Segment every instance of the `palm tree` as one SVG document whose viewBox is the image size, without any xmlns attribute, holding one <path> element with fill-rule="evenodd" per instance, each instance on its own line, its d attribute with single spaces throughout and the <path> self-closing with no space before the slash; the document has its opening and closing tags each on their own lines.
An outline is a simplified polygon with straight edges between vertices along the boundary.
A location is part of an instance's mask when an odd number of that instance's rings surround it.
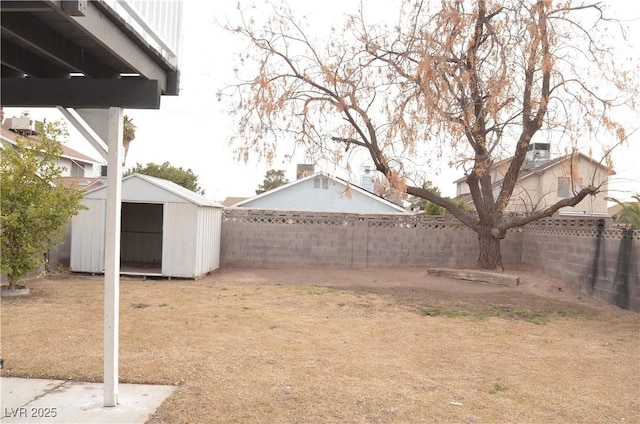
<svg viewBox="0 0 640 424">
<path fill-rule="evenodd" d="M 622 207 L 622 209 L 617 215 L 617 219 L 615 220 L 619 223 L 622 222 L 626 222 L 630 224 L 632 228 L 636 229 L 640 229 L 640 193 L 637 193 L 631 197 L 636 200 L 633 202 L 622 202 L 614 198 L 607 198 L 616 203 Z"/>
<path fill-rule="evenodd" d="M 124 150 L 123 167 L 126 160 L 130 142 L 134 140 L 135 138 L 136 127 L 133 123 L 132 119 L 128 115 L 124 115 L 123 126 L 123 144 Z"/>
</svg>

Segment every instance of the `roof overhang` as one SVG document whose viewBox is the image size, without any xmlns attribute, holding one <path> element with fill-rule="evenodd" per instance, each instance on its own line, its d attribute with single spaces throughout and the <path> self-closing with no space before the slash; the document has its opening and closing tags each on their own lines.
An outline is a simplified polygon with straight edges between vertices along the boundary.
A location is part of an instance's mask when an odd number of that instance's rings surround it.
<svg viewBox="0 0 640 424">
<path fill-rule="evenodd" d="M 102 108 L 113 107 L 158 109 L 161 95 L 177 95 L 179 91 L 179 73 L 176 57 L 168 57 L 162 49 L 155 46 L 120 13 L 114 10 L 121 3 L 105 0 L 48 0 L 14 1 L 1 0 L 0 5 L 1 35 L 1 102 L 4 107 L 35 107 Z M 180 19 L 182 4 L 178 1 L 174 19 Z"/>
</svg>

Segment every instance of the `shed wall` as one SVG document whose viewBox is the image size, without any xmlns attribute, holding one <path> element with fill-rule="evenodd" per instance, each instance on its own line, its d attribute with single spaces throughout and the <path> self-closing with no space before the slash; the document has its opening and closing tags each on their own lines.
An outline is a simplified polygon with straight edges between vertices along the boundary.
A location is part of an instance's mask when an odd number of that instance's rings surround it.
<svg viewBox="0 0 640 424">
<path fill-rule="evenodd" d="M 203 235 L 197 238 L 198 247 L 197 250 L 199 252 L 196 257 L 196 277 L 206 274 L 220 267 L 220 245 L 222 212 L 222 208 L 200 208 L 198 218 L 196 234 Z"/>
<path fill-rule="evenodd" d="M 106 206 L 106 199 L 90 199 L 84 198 L 83 203 L 88 209 L 81 211 L 72 218 L 71 252 L 70 259 L 70 270 L 76 272 L 83 272 L 100 273 L 104 271 L 105 220 Z"/>
</svg>

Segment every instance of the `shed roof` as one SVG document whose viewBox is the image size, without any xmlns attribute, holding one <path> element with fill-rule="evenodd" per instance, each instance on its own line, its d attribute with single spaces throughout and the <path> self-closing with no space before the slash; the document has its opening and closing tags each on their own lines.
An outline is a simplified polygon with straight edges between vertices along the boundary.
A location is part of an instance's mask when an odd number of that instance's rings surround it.
<svg viewBox="0 0 640 424">
<path fill-rule="evenodd" d="M 171 181 L 146 175 L 135 173 L 123 178 L 123 188 L 130 180 L 139 180 L 152 185 L 181 198 L 189 202 L 200 206 L 211 207 L 224 207 L 220 203 L 212 201 L 201 195 L 185 188 Z M 106 185 L 93 190 L 87 191 L 86 195 L 93 194 L 101 190 L 106 190 Z"/>
</svg>

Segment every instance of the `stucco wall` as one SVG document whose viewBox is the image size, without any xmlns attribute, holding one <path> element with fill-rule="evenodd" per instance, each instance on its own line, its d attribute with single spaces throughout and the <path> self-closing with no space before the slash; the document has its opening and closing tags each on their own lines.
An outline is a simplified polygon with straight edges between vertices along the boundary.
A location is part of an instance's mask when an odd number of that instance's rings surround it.
<svg viewBox="0 0 640 424">
<path fill-rule="evenodd" d="M 597 187 L 600 186 L 600 192 L 594 197 L 588 196 L 574 207 L 570 208 L 564 208 L 563 211 L 607 212 L 607 203 L 606 198 L 608 187 L 607 183 L 608 177 L 604 169 L 593 162 L 578 155 L 573 161 L 566 161 L 555 166 L 540 176 L 540 193 L 537 195 L 544 199 L 542 206 L 553 204 L 562 199 L 558 195 L 558 177 L 567 177 L 571 178 L 574 185 L 571 189 L 576 190 L 582 187 L 587 186 L 592 184 Z"/>
<path fill-rule="evenodd" d="M 578 154 L 574 159 L 557 163 L 542 172 L 536 173 L 518 181 L 507 207 L 507 211 L 519 213 L 529 212 L 535 209 L 541 209 L 562 199 L 558 194 L 558 177 L 571 177 L 574 185 L 571 189 L 578 190 L 581 186 L 593 185 L 599 188 L 600 192 L 595 196 L 588 196 L 574 207 L 566 207 L 561 210 L 565 212 L 591 212 L 606 213 L 608 208 L 606 198 L 608 190 L 608 175 L 603 167 Z M 501 163 L 499 169 L 492 171 L 492 181 L 498 181 L 504 178 L 507 163 Z M 459 182 L 457 189 L 458 195 L 471 193 L 468 186 L 465 182 Z"/>
</svg>

